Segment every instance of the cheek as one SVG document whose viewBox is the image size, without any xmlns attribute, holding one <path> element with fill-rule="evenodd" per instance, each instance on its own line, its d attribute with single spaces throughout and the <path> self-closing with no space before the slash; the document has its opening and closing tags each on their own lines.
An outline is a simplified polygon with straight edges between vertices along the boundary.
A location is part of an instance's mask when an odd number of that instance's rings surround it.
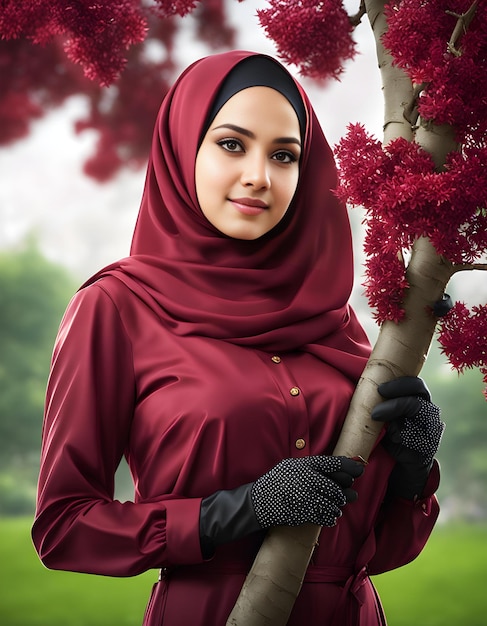
<svg viewBox="0 0 487 626">
<path fill-rule="evenodd" d="M 204 199 L 212 196 L 224 183 L 222 173 L 223 171 L 222 166 L 214 155 L 203 152 L 198 155 L 196 160 L 195 171 L 195 180 L 196 192 L 199 202 L 204 201 Z"/>
<path fill-rule="evenodd" d="M 208 160 L 203 157 L 197 158 L 195 170 L 195 185 L 197 198 L 201 208 L 205 203 L 209 191 L 212 187 L 211 183 L 212 177 L 211 171 L 212 167 L 208 165 Z"/>
<path fill-rule="evenodd" d="M 293 198 L 295 194 L 298 185 L 299 175 L 299 171 L 295 175 L 289 176 L 282 182 L 281 189 L 281 198 L 283 203 L 287 203 L 289 205 Z"/>
</svg>

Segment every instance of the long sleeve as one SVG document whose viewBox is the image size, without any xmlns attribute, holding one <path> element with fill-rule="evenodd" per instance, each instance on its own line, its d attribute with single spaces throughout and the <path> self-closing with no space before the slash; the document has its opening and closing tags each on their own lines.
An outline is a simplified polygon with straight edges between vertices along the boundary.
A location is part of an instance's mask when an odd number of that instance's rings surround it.
<svg viewBox="0 0 487 626">
<path fill-rule="evenodd" d="M 129 576 L 174 562 L 198 562 L 202 560 L 199 543 L 199 498 L 183 498 L 173 494 L 135 503 L 114 501 L 114 476 L 123 454 L 128 449 L 137 393 L 133 364 L 132 346 L 117 308 L 103 288 L 96 284 L 81 291 L 73 298 L 62 321 L 54 350 L 46 402 L 36 516 L 32 531 L 33 542 L 43 563 L 50 568 L 117 576 Z"/>
<path fill-rule="evenodd" d="M 401 498 L 396 498 L 385 504 L 375 531 L 376 545 L 375 555 L 369 563 L 369 574 L 378 574 L 407 564 L 419 555 L 426 543 L 433 529 L 439 513 L 439 507 L 438 502 L 434 494 L 439 486 L 439 466 L 435 460 L 421 499 L 412 501 Z"/>
</svg>

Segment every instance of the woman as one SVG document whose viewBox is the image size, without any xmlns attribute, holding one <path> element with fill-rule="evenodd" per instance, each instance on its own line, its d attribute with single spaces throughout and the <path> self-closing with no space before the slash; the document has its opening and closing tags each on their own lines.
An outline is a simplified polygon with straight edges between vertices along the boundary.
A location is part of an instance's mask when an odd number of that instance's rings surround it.
<svg viewBox="0 0 487 626">
<path fill-rule="evenodd" d="M 337 178 L 332 156 L 306 95 L 281 65 L 266 56 L 238 51 L 208 57 L 187 68 L 164 100 L 157 121 L 143 198 L 129 257 L 108 267 L 87 282 L 70 303 L 57 337 L 47 395 L 38 502 L 32 537 L 41 558 L 48 567 L 115 576 L 131 576 L 152 568 L 161 568 L 161 580 L 154 587 L 144 621 L 145 625 L 224 625 L 268 526 L 312 522 L 325 526 L 289 624 L 357 624 L 368 626 L 386 623 L 368 575 L 405 564 L 419 554 L 435 523 L 439 508 L 434 496 L 439 472 L 433 459 L 443 427 L 420 379 L 398 379 L 379 388 L 387 400 L 376 409 L 375 418 L 390 422 L 389 435 L 374 449 L 366 470 L 356 461 L 331 456 L 353 391 L 370 351 L 367 340 L 348 302 L 352 284 L 352 251 L 347 213 L 332 193 Z M 135 481 L 135 503 L 113 501 L 114 474 L 124 453 Z"/>
</svg>

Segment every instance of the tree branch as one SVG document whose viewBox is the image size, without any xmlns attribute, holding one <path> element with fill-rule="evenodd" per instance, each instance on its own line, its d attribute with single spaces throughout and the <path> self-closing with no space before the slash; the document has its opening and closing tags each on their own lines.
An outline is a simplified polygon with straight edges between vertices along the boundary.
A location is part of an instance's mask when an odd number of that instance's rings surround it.
<svg viewBox="0 0 487 626">
<path fill-rule="evenodd" d="M 392 140 L 401 137 L 410 142 L 413 138 L 413 133 L 410 122 L 404 117 L 404 108 L 413 98 L 413 86 L 411 80 L 402 69 L 393 64 L 392 56 L 382 43 L 382 37 L 387 29 L 387 22 L 384 13 L 385 0 L 365 0 L 365 5 L 368 17 L 375 39 L 378 63 L 382 79 L 384 106 L 384 146 L 388 145 Z"/>
<path fill-rule="evenodd" d="M 455 129 L 450 125 L 437 125 L 429 120 L 421 120 L 416 133 L 415 140 L 423 149 L 431 154 L 436 167 L 437 171 L 443 171 L 447 156 L 450 152 L 459 151 L 460 145 L 455 138 Z"/>
<path fill-rule="evenodd" d="M 362 17 L 366 14 L 365 0 L 361 0 L 359 10 L 357 13 L 349 17 L 350 22 L 354 28 L 358 26 L 361 22 Z"/>
<path fill-rule="evenodd" d="M 474 0 L 474 1 L 468 10 L 462 14 L 458 14 L 450 10 L 446 10 L 446 13 L 457 18 L 457 22 L 447 46 L 448 51 L 455 56 L 461 56 L 462 51 L 456 47 L 457 43 L 466 32 L 476 12 L 478 0 Z"/>
<path fill-rule="evenodd" d="M 474 270 L 487 271 L 487 263 L 477 263 L 479 264 L 473 263 L 475 264 L 456 264 L 452 266 L 452 271 L 453 273 L 457 273 L 463 271 L 470 271 Z"/>
<path fill-rule="evenodd" d="M 411 99 L 404 106 L 404 117 L 410 124 L 413 131 L 417 129 L 417 122 L 419 117 L 418 106 L 417 108 L 418 99 L 421 93 L 427 85 L 427 83 L 423 82 L 414 86 L 413 93 Z"/>
</svg>

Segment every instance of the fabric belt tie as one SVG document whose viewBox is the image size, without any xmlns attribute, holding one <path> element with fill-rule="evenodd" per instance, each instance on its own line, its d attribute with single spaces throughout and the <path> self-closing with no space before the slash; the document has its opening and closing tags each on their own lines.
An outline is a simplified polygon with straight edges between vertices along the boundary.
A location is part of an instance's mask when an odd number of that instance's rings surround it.
<svg viewBox="0 0 487 626">
<path fill-rule="evenodd" d="M 332 566 L 322 567 L 311 565 L 308 570 L 304 579 L 303 583 L 324 583 L 340 585 L 342 587 L 339 600 L 331 622 L 329 626 L 342 626 L 350 624 L 358 624 L 360 608 L 366 600 L 365 586 L 369 578 L 365 565 L 357 573 L 353 573 L 349 567 L 336 567 Z M 177 572 L 179 576 L 202 576 L 201 567 L 185 566 L 184 567 L 164 568 L 160 571 L 159 580 L 167 580 L 173 574 Z M 238 574 L 246 574 L 239 565 L 222 564 L 222 566 L 209 568 L 205 575 Z M 147 625 L 152 622 L 143 622 Z"/>
</svg>

